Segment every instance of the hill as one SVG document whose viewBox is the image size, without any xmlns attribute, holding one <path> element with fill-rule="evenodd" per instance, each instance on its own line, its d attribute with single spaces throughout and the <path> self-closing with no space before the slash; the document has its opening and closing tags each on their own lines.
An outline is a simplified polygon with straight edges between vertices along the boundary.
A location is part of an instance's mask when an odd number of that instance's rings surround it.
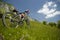
<svg viewBox="0 0 60 40">
<path fill-rule="evenodd" d="M 4 39 L 5 40 L 60 40 L 60 29 L 56 28 L 57 27 L 52 27 L 48 25 L 45 25 L 41 23 L 35 21 L 31 21 L 30 24 L 30 29 L 29 26 L 28 27 L 25 23 L 24 26 L 20 26 L 17 28 L 13 27 L 7 28 L 3 26 L 1 19 L 0 20 L 0 34 L 2 34 Z"/>
</svg>

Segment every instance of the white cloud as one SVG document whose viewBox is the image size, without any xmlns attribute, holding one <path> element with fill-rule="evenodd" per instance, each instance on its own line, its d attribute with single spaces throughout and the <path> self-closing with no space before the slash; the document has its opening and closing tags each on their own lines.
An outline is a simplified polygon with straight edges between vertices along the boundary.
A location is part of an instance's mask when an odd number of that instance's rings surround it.
<svg viewBox="0 0 60 40">
<path fill-rule="evenodd" d="M 53 17 L 57 15 L 60 15 L 60 11 L 57 11 L 51 14 L 45 16 L 47 17 L 44 18 L 49 18 Z"/>
<path fill-rule="evenodd" d="M 54 3 L 52 2 L 49 2 L 47 3 L 49 7 L 50 6 Z"/>
<path fill-rule="evenodd" d="M 44 17 L 46 18 L 50 18 L 60 14 L 60 11 L 57 11 L 56 8 L 57 6 L 54 2 L 50 1 L 52 2 L 48 2 L 43 5 L 42 9 L 40 9 L 36 12 L 38 13 L 42 13 L 47 16 Z M 49 9 L 49 7 L 50 7 L 50 8 Z"/>
<path fill-rule="evenodd" d="M 55 5 L 54 3 L 53 7 L 57 7 L 56 3 Z"/>
</svg>

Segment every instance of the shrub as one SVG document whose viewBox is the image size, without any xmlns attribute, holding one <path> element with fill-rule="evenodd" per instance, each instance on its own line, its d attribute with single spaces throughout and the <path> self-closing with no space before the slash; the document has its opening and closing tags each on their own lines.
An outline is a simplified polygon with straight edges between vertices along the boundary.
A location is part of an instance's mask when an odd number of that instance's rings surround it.
<svg viewBox="0 0 60 40">
<path fill-rule="evenodd" d="M 56 26 L 56 23 L 52 22 L 47 23 L 51 26 Z"/>
<path fill-rule="evenodd" d="M 57 23 L 57 27 L 60 28 L 60 19 Z"/>
<path fill-rule="evenodd" d="M 48 23 L 45 21 L 43 21 L 43 24 L 46 25 Z"/>
</svg>

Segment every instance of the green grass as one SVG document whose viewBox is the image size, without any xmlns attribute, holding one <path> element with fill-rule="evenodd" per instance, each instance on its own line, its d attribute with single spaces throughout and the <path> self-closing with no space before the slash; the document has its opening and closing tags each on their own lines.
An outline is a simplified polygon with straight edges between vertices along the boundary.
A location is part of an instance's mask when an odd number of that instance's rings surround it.
<svg viewBox="0 0 60 40">
<path fill-rule="evenodd" d="M 3 25 L 1 19 L 0 20 L 0 34 L 2 34 L 4 38 L 4 40 L 21 40 L 19 39 L 26 40 L 60 40 L 60 29 L 59 29 L 56 27 L 52 27 L 48 25 L 45 25 L 41 23 L 34 21 L 29 22 L 31 23 L 30 26 L 30 29 L 29 26 L 28 27 L 25 23 L 24 26 L 20 26 L 17 28 L 13 27 L 7 28 L 4 26 Z"/>
</svg>

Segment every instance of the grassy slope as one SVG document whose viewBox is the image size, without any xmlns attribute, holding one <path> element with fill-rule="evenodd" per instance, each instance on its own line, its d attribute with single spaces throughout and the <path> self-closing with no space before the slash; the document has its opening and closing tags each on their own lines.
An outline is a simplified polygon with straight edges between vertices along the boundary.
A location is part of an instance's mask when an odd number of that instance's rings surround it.
<svg viewBox="0 0 60 40">
<path fill-rule="evenodd" d="M 26 24 L 22 27 L 14 28 L 15 27 L 7 28 L 2 25 L 1 19 L 0 21 L 0 32 L 4 37 L 5 40 L 22 40 L 20 39 L 25 40 L 59 40 L 60 36 L 60 30 L 55 27 L 51 27 L 48 25 L 43 25 L 42 23 L 31 21 L 30 28 L 31 26 L 30 30 L 29 28 Z"/>
</svg>

